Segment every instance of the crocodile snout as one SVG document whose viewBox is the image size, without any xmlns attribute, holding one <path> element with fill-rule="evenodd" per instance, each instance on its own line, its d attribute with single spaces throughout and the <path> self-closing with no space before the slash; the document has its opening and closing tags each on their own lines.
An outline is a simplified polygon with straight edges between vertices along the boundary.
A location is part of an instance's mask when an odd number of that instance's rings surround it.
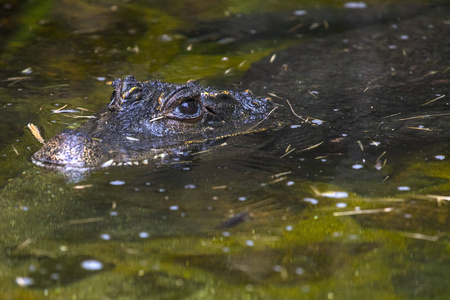
<svg viewBox="0 0 450 300">
<path fill-rule="evenodd" d="M 106 154 L 98 141 L 95 141 L 85 133 L 71 130 L 65 130 L 50 139 L 40 150 L 33 154 L 32 159 L 36 164 L 46 167 L 60 167 L 89 168 L 96 167 L 106 160 Z"/>
</svg>

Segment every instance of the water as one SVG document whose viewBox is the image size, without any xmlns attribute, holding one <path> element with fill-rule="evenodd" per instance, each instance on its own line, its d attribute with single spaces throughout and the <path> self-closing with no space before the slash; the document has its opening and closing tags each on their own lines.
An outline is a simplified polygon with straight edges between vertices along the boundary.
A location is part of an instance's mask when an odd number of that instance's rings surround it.
<svg viewBox="0 0 450 300">
<path fill-rule="evenodd" d="M 66 127 L 77 128 L 84 119 L 52 111 L 64 107 L 88 116 L 107 104 L 112 90 L 106 82 L 131 73 L 140 80 L 155 78 L 181 83 L 193 77 L 205 84 L 226 87 L 240 80 L 253 62 L 311 37 L 279 34 L 240 39 L 207 39 L 200 43 L 187 37 L 180 29 L 195 29 L 199 21 L 211 21 L 238 13 L 296 11 L 298 15 L 313 8 L 307 3 L 301 5 L 294 1 L 271 2 L 199 1 L 139 2 L 92 2 L 69 1 L 58 3 L 47 1 L 3 8 L 1 74 L 0 119 L 0 180 L 2 188 L 0 195 L 0 299 L 103 299 L 359 299 L 446 299 L 450 294 L 447 282 L 450 272 L 448 259 L 449 197 L 449 149 L 446 139 L 397 146 L 378 152 L 354 155 L 336 155 L 317 148 L 309 151 L 277 154 L 270 151 L 279 140 L 261 147 L 260 137 L 245 137 L 227 140 L 227 145 L 193 157 L 192 161 L 171 166 L 156 165 L 109 168 L 91 174 L 78 182 L 69 182 L 57 173 L 34 166 L 28 157 L 41 146 L 24 127 L 31 122 L 39 126 L 47 139 Z M 325 1 L 319 13 L 321 23 L 329 5 Z M 326 40 L 339 32 L 319 32 Z M 287 138 L 278 132 L 263 138 Z M 386 4 L 375 2 L 369 4 L 379 8 Z M 344 6 L 331 3 L 332 10 Z"/>
</svg>

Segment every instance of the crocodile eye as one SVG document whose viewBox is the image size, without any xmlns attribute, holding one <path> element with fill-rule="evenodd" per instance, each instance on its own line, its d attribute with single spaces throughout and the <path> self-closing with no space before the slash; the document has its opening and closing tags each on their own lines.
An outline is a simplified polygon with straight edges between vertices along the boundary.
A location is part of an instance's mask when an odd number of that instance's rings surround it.
<svg viewBox="0 0 450 300">
<path fill-rule="evenodd" d="M 186 115 L 197 115 L 199 110 L 199 102 L 191 99 L 181 103 L 181 104 L 176 107 L 174 111 L 176 111 L 181 114 Z"/>
<path fill-rule="evenodd" d="M 202 115 L 201 106 L 201 105 L 200 101 L 193 99 L 186 99 L 173 109 L 171 113 L 168 116 L 175 119 L 182 120 L 190 121 L 194 121 Z"/>
</svg>

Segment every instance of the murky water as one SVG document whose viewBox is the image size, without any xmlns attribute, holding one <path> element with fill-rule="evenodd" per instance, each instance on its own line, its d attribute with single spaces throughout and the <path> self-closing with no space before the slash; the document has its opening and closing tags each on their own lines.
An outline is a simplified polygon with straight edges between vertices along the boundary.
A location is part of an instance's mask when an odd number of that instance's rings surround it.
<svg viewBox="0 0 450 300">
<path fill-rule="evenodd" d="M 258 90 L 258 80 L 267 80 L 264 73 L 256 79 L 250 65 L 264 57 L 268 61 L 276 52 L 278 61 L 284 57 L 282 50 L 304 43 L 311 45 L 319 38 L 327 43 L 340 34 L 371 26 L 373 20 L 355 25 L 339 17 L 339 12 L 350 10 L 342 3 L 283 1 L 149 1 L 145 2 L 77 1 L 47 1 L 22 4 L 13 1 L 1 7 L 0 78 L 0 186 L 0 299 L 9 299 L 427 299 L 447 299 L 450 294 L 447 279 L 450 275 L 449 248 L 449 147 L 447 139 L 422 140 L 390 147 L 385 151 L 361 151 L 357 145 L 351 155 L 319 148 L 289 152 L 293 139 L 279 132 L 227 140 L 227 146 L 220 146 L 175 165 L 154 164 L 104 169 L 90 174 L 77 182 L 69 182 L 60 174 L 34 166 L 28 159 L 40 146 L 25 127 L 30 122 L 40 126 L 46 139 L 65 128 L 76 128 L 90 115 L 108 103 L 111 90 L 107 82 L 131 74 L 140 80 L 155 78 L 180 83 L 192 78 L 222 88 L 229 88 L 244 78 L 255 81 L 252 88 Z M 260 35 L 242 36 L 242 27 L 226 26 L 228 18 L 238 14 L 253 16 L 257 13 L 271 13 L 274 25 Z M 306 32 L 292 34 L 280 21 L 293 14 L 310 14 L 313 18 Z M 448 98 L 448 64 L 437 70 L 439 78 L 432 83 L 446 96 L 437 100 L 435 108 L 445 115 Z M 376 1 L 361 9 L 383 10 L 388 4 Z M 262 18 L 249 17 L 249 23 L 263 29 Z M 448 121 L 443 117 L 437 129 L 447 132 Z M 432 21 L 449 27 L 449 17 Z M 282 73 L 273 86 L 284 88 Z M 418 91 L 406 89 L 401 96 L 407 97 Z M 61 107 L 74 113 L 54 113 Z M 389 22 L 401 22 L 401 18 L 392 17 Z M 397 9 L 406 15 L 406 6 Z M 443 51 L 439 45 L 432 46 L 437 51 Z"/>
</svg>

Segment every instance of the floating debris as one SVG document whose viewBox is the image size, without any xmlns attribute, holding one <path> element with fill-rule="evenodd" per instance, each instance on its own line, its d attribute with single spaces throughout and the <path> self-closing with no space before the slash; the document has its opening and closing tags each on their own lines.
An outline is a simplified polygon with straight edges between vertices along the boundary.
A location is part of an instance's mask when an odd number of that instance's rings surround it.
<svg viewBox="0 0 450 300">
<path fill-rule="evenodd" d="M 319 143 L 308 147 L 300 150 L 297 152 L 301 152 L 313 149 L 319 146 L 324 143 L 323 141 Z"/>
<path fill-rule="evenodd" d="M 32 278 L 28 277 L 16 277 L 16 284 L 22 287 L 25 287 L 30 286 L 34 284 L 34 280 Z"/>
<path fill-rule="evenodd" d="M 277 56 L 276 54 L 273 54 L 270 59 L 269 62 L 272 63 L 273 63 Z"/>
<path fill-rule="evenodd" d="M 431 100 L 427 102 L 422 104 L 421 106 L 424 106 L 429 104 L 440 99 L 444 98 L 445 96 L 446 95 L 442 95 L 438 97 Z"/>
<path fill-rule="evenodd" d="M 364 2 L 346 2 L 348 3 L 344 3 L 344 7 L 350 9 L 363 9 L 367 8 L 367 4 Z"/>
<path fill-rule="evenodd" d="M 291 174 L 293 172 L 291 171 L 285 171 L 287 172 L 278 173 L 271 176 L 271 178 L 276 178 L 281 177 L 285 175 Z"/>
<path fill-rule="evenodd" d="M 110 185 L 121 186 L 119 185 L 124 185 L 125 183 L 125 181 L 117 180 L 113 181 L 112 182 L 111 180 Z"/>
<path fill-rule="evenodd" d="M 13 151 L 17 154 L 15 155 L 19 155 L 19 153 L 17 149 L 16 149 L 14 145 L 11 145 L 13 149 Z"/>
<path fill-rule="evenodd" d="M 223 185 L 219 186 L 213 186 L 212 188 L 213 190 L 222 189 L 226 189 L 227 187 L 227 185 Z"/>
<path fill-rule="evenodd" d="M 92 184 L 89 184 L 85 185 L 77 185 L 73 187 L 73 189 L 80 190 L 92 187 L 94 185 Z"/>
<path fill-rule="evenodd" d="M 410 191 L 410 187 L 408 186 L 399 186 L 397 189 L 400 191 Z"/>
<path fill-rule="evenodd" d="M 32 134 L 40 143 L 44 144 L 45 142 L 39 130 L 34 124 L 30 123 L 29 122 L 27 126 L 28 128 Z"/>
<path fill-rule="evenodd" d="M 373 209 L 361 210 L 357 210 L 341 212 L 335 212 L 334 211 L 333 216 L 348 216 L 355 215 L 370 214 L 387 212 L 391 212 L 395 210 L 393 207 L 387 207 L 389 208 Z"/>
<path fill-rule="evenodd" d="M 289 100 L 287 98 L 286 101 L 288 104 L 290 108 L 292 113 L 298 118 L 304 121 L 306 121 L 306 119 L 305 119 L 301 116 L 296 113 L 293 108 Z"/>
<path fill-rule="evenodd" d="M 147 238 L 151 235 L 147 232 L 139 232 L 138 236 L 141 238 Z"/>
<path fill-rule="evenodd" d="M 358 140 L 357 143 L 359 146 L 362 152 L 364 152 L 364 147 L 361 141 Z"/>
<path fill-rule="evenodd" d="M 86 270 L 93 271 L 97 271 L 103 269 L 103 263 L 99 262 L 101 261 L 93 260 L 86 260 L 81 263 L 81 268 L 85 269 Z"/>
<path fill-rule="evenodd" d="M 418 239 L 423 240 L 436 242 L 437 240 L 443 236 L 444 236 L 444 233 L 440 233 L 436 235 L 433 236 L 421 234 L 419 233 L 401 233 L 402 236 Z"/>
<path fill-rule="evenodd" d="M 349 196 L 347 192 L 341 191 L 334 191 L 320 192 L 316 187 L 312 186 L 310 187 L 315 195 L 329 198 L 333 198 L 337 199 L 346 198 Z"/>
<path fill-rule="evenodd" d="M 217 229 L 221 229 L 233 227 L 238 225 L 250 219 L 250 214 L 246 211 L 237 214 L 217 226 Z M 224 235 L 224 233 L 221 234 Z"/>
<path fill-rule="evenodd" d="M 316 199 L 312 198 L 304 198 L 303 201 L 308 202 L 314 205 L 316 205 L 320 202 Z"/>
<path fill-rule="evenodd" d="M 22 74 L 24 74 L 28 75 L 32 73 L 33 72 L 31 67 L 29 67 L 21 71 Z"/>
</svg>

